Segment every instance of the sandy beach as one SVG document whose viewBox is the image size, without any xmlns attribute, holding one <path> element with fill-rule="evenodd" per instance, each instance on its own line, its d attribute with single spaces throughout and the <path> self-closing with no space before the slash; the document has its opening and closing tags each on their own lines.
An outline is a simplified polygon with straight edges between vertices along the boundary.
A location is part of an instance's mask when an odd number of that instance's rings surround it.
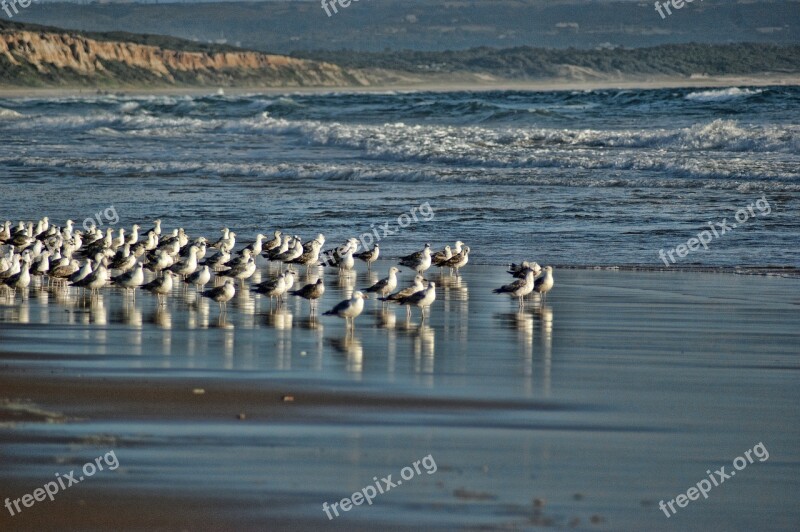
<svg viewBox="0 0 800 532">
<path fill-rule="evenodd" d="M 758 77 L 746 76 L 651 77 L 645 78 L 613 78 L 590 80 L 560 79 L 535 81 L 491 80 L 483 82 L 472 80 L 462 82 L 445 79 L 440 83 L 427 81 L 423 83 L 387 84 L 368 86 L 318 87 L 147 87 L 130 86 L 110 87 L 100 89 L 75 87 L 53 88 L 0 86 L 0 98 L 42 98 L 88 96 L 103 93 L 121 94 L 137 96 L 159 95 L 166 96 L 193 96 L 215 94 L 220 90 L 229 95 L 262 94 L 322 94 L 342 92 L 368 93 L 393 91 L 400 92 L 414 91 L 431 92 L 471 91 L 479 92 L 490 91 L 583 91 L 613 89 L 630 89 L 699 88 L 789 86 L 800 86 L 800 77 L 791 75 L 776 75 L 766 74 Z"/>
<path fill-rule="evenodd" d="M 756 529 L 768 521 L 772 529 L 790 529 L 800 518 L 794 499 L 798 486 L 797 348 L 800 328 L 797 278 L 684 272 L 639 272 L 573 269 L 556 271 L 556 287 L 545 305 L 533 300 L 519 313 L 516 302 L 490 291 L 509 279 L 500 266 L 466 268 L 461 279 L 430 274 L 440 285 L 429 321 L 421 325 L 416 311 L 409 323 L 400 307 L 384 311 L 371 299 L 350 337 L 341 319 L 309 315 L 307 303 L 292 301 L 281 311 L 246 292 L 236 297 L 223 321 L 216 307 L 196 303 L 191 289 L 173 294 L 165 311 L 157 311 L 154 298 L 141 293 L 133 304 L 115 289 L 93 303 L 53 290 L 31 290 L 25 301 L 0 299 L 0 446 L 4 481 L 1 497 L 18 498 L 112 450 L 120 463 L 14 515 L 2 510 L 2 530 L 111 529 L 293 530 L 330 528 L 345 530 L 524 530 L 550 526 L 591 530 Z M 770 454 L 667 519 L 658 506 L 691 486 L 761 442 Z M 436 466 L 331 520 L 322 509 L 391 474 L 398 481 L 404 468 L 430 455 Z M 330 308 L 349 286 L 326 273 L 329 289 L 319 309 Z M 361 272 L 353 284 L 361 287 L 370 280 Z"/>
</svg>

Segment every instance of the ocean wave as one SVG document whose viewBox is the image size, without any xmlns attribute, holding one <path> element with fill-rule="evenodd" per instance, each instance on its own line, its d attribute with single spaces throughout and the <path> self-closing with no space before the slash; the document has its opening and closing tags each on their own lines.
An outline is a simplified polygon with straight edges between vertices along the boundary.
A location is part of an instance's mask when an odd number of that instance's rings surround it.
<svg viewBox="0 0 800 532">
<path fill-rule="evenodd" d="M 402 122 L 372 125 L 314 121 L 293 121 L 272 117 L 265 112 L 261 120 L 246 121 L 252 127 L 275 135 L 294 135 L 314 144 L 350 148 L 364 151 L 371 156 L 396 160 L 414 160 L 447 163 L 482 164 L 490 166 L 535 166 L 542 150 L 556 149 L 643 148 L 689 152 L 701 150 L 741 152 L 784 152 L 795 153 L 800 151 L 800 126 L 743 126 L 733 120 L 719 120 L 678 129 L 591 130 L 528 128 L 490 128 L 474 126 L 444 126 L 408 125 Z"/>
<path fill-rule="evenodd" d="M 140 108 L 140 103 L 135 101 L 129 101 L 121 104 L 119 108 L 120 112 L 125 113 L 131 113 L 135 111 Z"/>
<path fill-rule="evenodd" d="M 0 119 L 15 119 L 23 117 L 24 115 L 16 111 L 9 109 L 0 107 Z"/>
<path fill-rule="evenodd" d="M 692 92 L 686 95 L 685 99 L 698 102 L 719 102 L 742 98 L 763 93 L 763 89 L 743 89 L 735 87 L 727 88 Z"/>
<path fill-rule="evenodd" d="M 708 165 L 703 161 L 631 160 L 621 164 L 600 163 L 596 168 L 603 171 L 586 173 L 583 167 L 566 167 L 563 162 L 553 161 L 553 166 L 528 169 L 509 168 L 488 173 L 482 168 L 460 167 L 443 167 L 361 162 L 337 163 L 262 163 L 227 161 L 193 161 L 98 157 L 92 158 L 45 157 L 32 154 L 0 159 L 0 164 L 40 169 L 57 168 L 88 175 L 112 175 L 120 178 L 171 177 L 178 175 L 194 175 L 204 178 L 212 177 L 247 181 L 355 181 L 411 183 L 483 183 L 488 185 L 547 186 L 590 188 L 705 189 L 745 192 L 765 191 L 795 193 L 800 192 L 800 174 L 795 173 L 793 180 L 777 178 L 773 175 L 756 180 L 745 171 L 736 172 Z"/>
</svg>

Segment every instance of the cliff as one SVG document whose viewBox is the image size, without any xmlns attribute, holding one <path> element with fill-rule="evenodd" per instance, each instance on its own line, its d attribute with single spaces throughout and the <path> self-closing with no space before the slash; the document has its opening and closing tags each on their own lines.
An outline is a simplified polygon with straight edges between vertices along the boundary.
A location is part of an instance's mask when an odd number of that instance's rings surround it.
<svg viewBox="0 0 800 532">
<path fill-rule="evenodd" d="M 136 86 L 244 86 L 293 87 L 312 86 L 333 87 L 371 84 L 368 77 L 357 69 L 345 69 L 330 63 L 237 49 L 230 47 L 210 47 L 185 41 L 176 43 L 175 49 L 129 41 L 93 38 L 83 34 L 50 28 L 38 28 L 37 32 L 27 25 L 4 23 L 0 28 L 0 86 L 98 86 L 113 87 Z M 165 38 L 168 42 L 180 40 Z"/>
</svg>

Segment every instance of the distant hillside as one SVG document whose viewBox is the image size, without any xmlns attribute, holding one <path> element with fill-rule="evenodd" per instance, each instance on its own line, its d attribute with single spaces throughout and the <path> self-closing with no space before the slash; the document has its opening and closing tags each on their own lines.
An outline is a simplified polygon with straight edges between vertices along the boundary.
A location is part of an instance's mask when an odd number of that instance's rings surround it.
<svg viewBox="0 0 800 532">
<path fill-rule="evenodd" d="M 225 45 L 197 43 L 171 37 L 125 33 L 86 33 L 56 28 L 0 21 L 0 87 L 86 87 L 109 88 L 188 87 L 341 87 L 451 85 L 480 86 L 519 82 L 575 82 L 606 83 L 689 79 L 706 76 L 770 76 L 773 82 L 781 82 L 800 73 L 800 46 L 779 46 L 763 44 L 702 45 L 667 45 L 641 49 L 561 50 L 524 47 L 505 49 L 483 48 L 446 52 L 364 52 L 342 51 L 298 52 L 295 57 L 241 49 Z"/>
<path fill-rule="evenodd" d="M 723 76 L 769 74 L 800 74 L 800 45 L 788 46 L 743 43 L 726 45 L 706 45 L 692 44 L 664 45 L 650 48 L 585 50 L 569 49 L 549 49 L 522 47 L 509 49 L 479 48 L 461 51 L 431 52 L 400 51 L 396 52 L 376 52 L 332 51 L 298 52 L 294 56 L 322 61 L 335 61 L 341 66 L 349 68 L 383 68 L 415 74 L 446 73 L 471 73 L 516 80 L 617 78 L 653 76 L 687 76 L 698 75 Z"/>
<path fill-rule="evenodd" d="M 328 17 L 318 0 L 310 1 L 195 3 L 152 2 L 147 4 L 92 2 L 87 4 L 65 3 L 37 3 L 15 15 L 13 20 L 54 25 L 88 31 L 124 31 L 169 35 L 202 42 L 220 42 L 272 53 L 289 53 L 294 51 L 347 49 L 378 52 L 404 49 L 430 51 L 459 50 L 485 46 L 504 48 L 527 46 L 543 48 L 593 48 L 609 44 L 631 48 L 690 42 L 724 44 L 735 42 L 752 42 L 776 44 L 800 44 L 800 2 L 796 0 L 706 0 L 687 3 L 664 20 L 656 12 L 653 1 L 579 0 L 363 0 L 355 2 Z"/>
<path fill-rule="evenodd" d="M 368 80 L 359 72 L 346 70 L 329 63 L 236 49 L 228 46 L 213 46 L 164 37 L 123 33 L 105 34 L 84 34 L 65 30 L 1 21 L 0 26 L 0 85 L 41 87 L 64 86 L 108 87 L 175 86 L 303 87 L 308 86 L 338 87 L 369 84 Z"/>
</svg>

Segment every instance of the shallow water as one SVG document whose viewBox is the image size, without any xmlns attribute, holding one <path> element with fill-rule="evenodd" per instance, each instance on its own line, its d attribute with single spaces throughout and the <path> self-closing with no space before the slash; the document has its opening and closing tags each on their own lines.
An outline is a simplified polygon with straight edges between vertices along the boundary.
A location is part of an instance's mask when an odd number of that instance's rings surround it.
<svg viewBox="0 0 800 532">
<path fill-rule="evenodd" d="M 4 198 L 3 216 L 21 220 L 48 214 L 58 224 L 71 217 L 79 223 L 113 204 L 125 226 L 160 216 L 168 227 L 183 225 L 192 233 L 215 234 L 224 224 L 235 228 L 243 237 L 282 228 L 310 239 L 322 230 L 333 243 L 396 219 L 427 201 L 436 212 L 434 220 L 417 223 L 385 240 L 395 256 L 416 250 L 426 239 L 439 246 L 458 237 L 472 246 L 474 261 L 497 264 L 533 254 L 539 262 L 563 265 L 663 265 L 658 250 L 671 250 L 706 229 L 708 222 L 732 221 L 735 214 L 761 198 L 771 206 L 768 213 L 756 210 L 736 230 L 714 240 L 710 246 L 681 259 L 677 264 L 728 267 L 739 265 L 800 266 L 797 244 L 800 239 L 800 88 L 779 86 L 756 88 L 563 91 L 412 92 L 210 96 L 134 96 L 120 95 L 0 100 L 0 197 Z"/>
<path fill-rule="evenodd" d="M 306 302 L 291 301 L 282 311 L 270 311 L 268 302 L 248 294 L 233 301 L 223 322 L 216 307 L 195 304 L 192 292 L 174 294 L 161 313 L 150 294 L 139 294 L 134 305 L 115 290 L 104 290 L 101 305 L 32 290 L 25 302 L 0 300 L 0 335 L 4 373 L 31 381 L 85 382 L 85 386 L 119 383 L 120 399 L 80 400 L 89 388 L 75 389 L 76 404 L 65 398 L 62 410 L 83 409 L 85 416 L 62 425 L 25 424 L 1 433 L 6 474 L 17 493 L 113 448 L 122 466 L 76 488 L 91 497 L 95 490 L 134 501 L 215 498 L 216 530 L 233 523 L 244 529 L 332 526 L 348 530 L 385 525 L 388 529 L 565 526 L 578 519 L 581 527 L 615 530 L 680 529 L 790 529 L 800 518 L 795 506 L 800 466 L 797 402 L 799 321 L 797 279 L 710 274 L 556 270 L 556 285 L 545 306 L 532 302 L 520 313 L 515 302 L 490 290 L 509 279 L 500 267 L 466 267 L 462 279 L 429 275 L 441 284 L 427 324 L 395 307 L 382 314 L 373 300 L 349 337 L 341 320 L 323 315 L 311 320 Z M 656 504 L 671 499 L 761 441 L 769 452 L 769 460 L 756 462 L 668 520 Z M 438 465 L 375 500 L 330 522 L 320 508 L 363 487 L 430 454 Z M 125 386 L 140 379 L 140 385 L 182 390 L 203 387 L 207 410 L 182 412 L 180 403 L 151 404 L 146 392 L 129 404 Z M 322 311 L 343 297 L 350 286 L 329 272 Z M 294 410 L 263 410 L 277 389 L 295 396 Z M 189 518 L 179 504 L 172 512 L 173 525 Z M 540 509 L 531 505 L 534 497 L 546 500 Z M 35 515 L 47 522 L 47 513 L 39 507 Z M 363 271 L 354 286 L 366 285 Z"/>
</svg>

